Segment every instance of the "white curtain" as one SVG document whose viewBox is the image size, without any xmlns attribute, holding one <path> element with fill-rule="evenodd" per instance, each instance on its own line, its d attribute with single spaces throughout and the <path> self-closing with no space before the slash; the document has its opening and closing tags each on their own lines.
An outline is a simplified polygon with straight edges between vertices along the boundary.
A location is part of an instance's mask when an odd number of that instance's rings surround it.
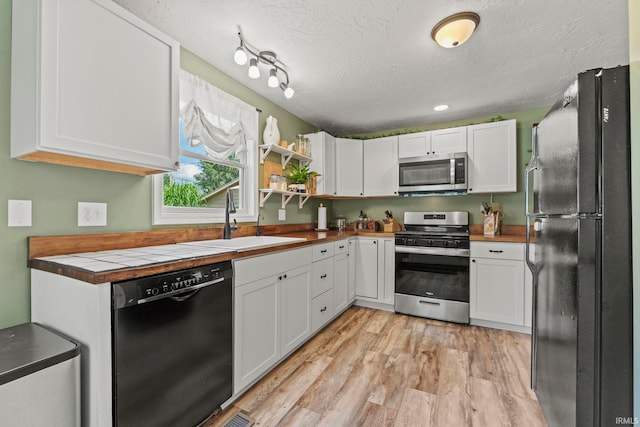
<svg viewBox="0 0 640 427">
<path fill-rule="evenodd" d="M 221 90 L 197 76 L 181 70 L 180 81 L 180 117 L 183 121 L 183 131 L 186 139 L 193 147 L 202 144 L 210 157 L 217 160 L 228 160 L 229 156 L 235 154 L 240 162 L 244 164 L 246 160 L 247 140 L 258 141 L 258 113 L 256 108 Z"/>
</svg>

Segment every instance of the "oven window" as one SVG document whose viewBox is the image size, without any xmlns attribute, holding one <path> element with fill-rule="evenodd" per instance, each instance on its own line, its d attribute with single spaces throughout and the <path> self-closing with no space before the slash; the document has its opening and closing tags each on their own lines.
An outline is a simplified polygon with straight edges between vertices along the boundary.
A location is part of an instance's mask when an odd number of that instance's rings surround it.
<svg viewBox="0 0 640 427">
<path fill-rule="evenodd" d="M 395 253 L 395 289 L 397 293 L 465 302 L 469 302 L 469 257 Z"/>
<path fill-rule="evenodd" d="M 400 186 L 442 185 L 451 183 L 451 159 L 444 160 L 433 160 L 426 162 L 405 163 L 399 165 L 399 182 Z"/>
</svg>

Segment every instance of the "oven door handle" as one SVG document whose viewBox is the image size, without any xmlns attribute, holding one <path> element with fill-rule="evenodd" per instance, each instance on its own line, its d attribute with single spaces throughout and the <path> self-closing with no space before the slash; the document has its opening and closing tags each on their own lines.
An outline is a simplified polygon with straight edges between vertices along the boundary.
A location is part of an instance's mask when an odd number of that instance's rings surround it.
<svg viewBox="0 0 640 427">
<path fill-rule="evenodd" d="M 440 248 L 417 247 L 395 246 L 395 252 L 398 253 L 418 254 L 431 255 L 469 257 L 470 253 L 469 249 Z"/>
</svg>

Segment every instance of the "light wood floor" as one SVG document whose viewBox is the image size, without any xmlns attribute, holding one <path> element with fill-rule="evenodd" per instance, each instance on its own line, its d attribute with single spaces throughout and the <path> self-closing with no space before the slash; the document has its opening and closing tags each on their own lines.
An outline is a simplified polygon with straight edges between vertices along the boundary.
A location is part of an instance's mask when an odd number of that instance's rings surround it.
<svg viewBox="0 0 640 427">
<path fill-rule="evenodd" d="M 221 426 L 237 411 L 247 414 L 260 426 L 416 426 L 533 427 L 546 425 L 535 395 L 529 388 L 530 339 L 527 335 L 486 328 L 453 324 L 359 307 L 352 307 L 260 381 L 231 406 L 207 423 L 206 427 Z"/>
</svg>

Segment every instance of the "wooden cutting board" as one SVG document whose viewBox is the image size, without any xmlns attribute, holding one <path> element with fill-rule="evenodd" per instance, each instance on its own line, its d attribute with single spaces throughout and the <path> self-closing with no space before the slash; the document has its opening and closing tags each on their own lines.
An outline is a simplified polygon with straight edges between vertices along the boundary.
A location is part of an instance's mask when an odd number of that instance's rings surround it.
<svg viewBox="0 0 640 427">
<path fill-rule="evenodd" d="M 279 175 L 283 175 L 283 171 L 282 166 L 280 161 L 276 161 L 268 159 L 266 159 L 263 166 L 263 177 L 262 184 L 261 188 L 269 188 L 269 184 L 270 176 L 273 174 Z"/>
</svg>

